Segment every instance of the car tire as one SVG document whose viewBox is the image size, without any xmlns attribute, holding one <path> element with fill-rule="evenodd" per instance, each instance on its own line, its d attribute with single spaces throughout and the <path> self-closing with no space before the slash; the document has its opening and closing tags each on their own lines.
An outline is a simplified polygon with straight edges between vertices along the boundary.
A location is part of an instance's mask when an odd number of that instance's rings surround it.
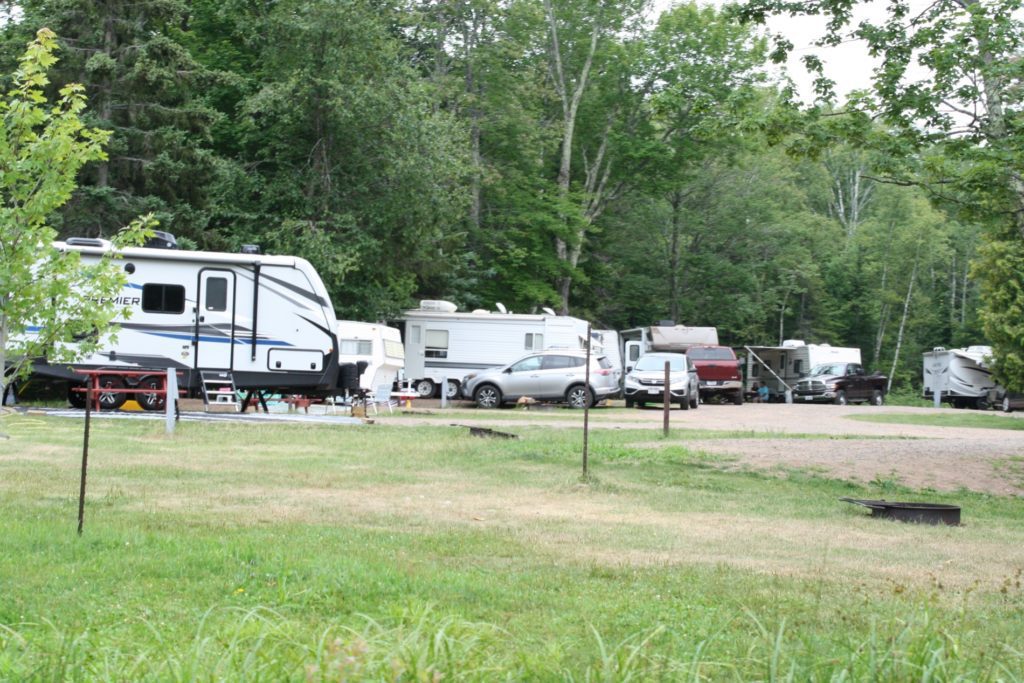
<svg viewBox="0 0 1024 683">
<path fill-rule="evenodd" d="M 566 390 L 565 399 L 570 408 L 577 409 L 581 409 L 593 406 L 595 402 L 592 392 L 586 387 L 582 385 L 575 385 Z"/>
<path fill-rule="evenodd" d="M 696 395 L 690 405 L 690 407 L 695 410 L 698 409 L 701 401 L 700 395 Z"/>
<path fill-rule="evenodd" d="M 684 397 L 679 403 L 681 410 L 689 410 L 691 406 L 691 402 L 689 397 Z"/>
<path fill-rule="evenodd" d="M 625 407 L 628 408 L 633 408 L 635 404 L 635 402 L 631 399 L 626 397 L 625 402 Z"/>
<path fill-rule="evenodd" d="M 499 408 L 502 403 L 502 396 L 501 392 L 496 386 L 489 384 L 485 384 L 476 388 L 473 394 L 474 400 L 479 408 L 486 409 L 492 409 Z"/>
<path fill-rule="evenodd" d="M 848 405 L 849 402 L 845 390 L 839 390 L 834 400 L 834 404 L 843 406 Z"/>
<path fill-rule="evenodd" d="M 1001 403 L 1001 410 L 1005 413 L 1009 413 L 1013 412 L 1013 410 L 1009 396 L 1004 396 Z"/>
<path fill-rule="evenodd" d="M 870 404 L 874 406 L 882 406 L 884 403 L 884 393 L 880 390 L 874 390 L 870 400 Z"/>
<path fill-rule="evenodd" d="M 737 390 L 732 397 L 732 403 L 735 405 L 742 405 L 744 402 L 744 396 L 742 390 Z"/>
<path fill-rule="evenodd" d="M 414 383 L 414 389 L 420 398 L 428 399 L 434 397 L 437 388 L 434 382 L 429 379 L 420 379 Z"/>
<path fill-rule="evenodd" d="M 636 401 L 636 406 L 641 409 L 644 409 L 646 406 L 646 402 L 644 401 Z"/>
</svg>

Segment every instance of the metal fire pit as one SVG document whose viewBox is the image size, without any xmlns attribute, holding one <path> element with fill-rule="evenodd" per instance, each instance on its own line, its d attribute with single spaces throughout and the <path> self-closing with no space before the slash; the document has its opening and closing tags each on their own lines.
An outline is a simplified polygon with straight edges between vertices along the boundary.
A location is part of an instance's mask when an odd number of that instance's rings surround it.
<svg viewBox="0 0 1024 683">
<path fill-rule="evenodd" d="M 954 526 L 960 525 L 961 511 L 960 506 L 954 505 L 917 502 L 900 502 L 881 500 L 854 499 L 844 497 L 839 500 L 870 508 L 873 516 L 900 521 L 935 525 L 942 524 Z"/>
</svg>

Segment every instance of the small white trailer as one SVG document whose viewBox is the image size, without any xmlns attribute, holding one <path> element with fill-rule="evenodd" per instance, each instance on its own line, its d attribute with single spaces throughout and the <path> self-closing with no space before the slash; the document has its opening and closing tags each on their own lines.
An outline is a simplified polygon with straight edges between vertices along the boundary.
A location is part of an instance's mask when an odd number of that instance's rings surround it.
<svg viewBox="0 0 1024 683">
<path fill-rule="evenodd" d="M 746 355 L 744 389 L 748 393 L 754 392 L 754 384 L 768 387 L 770 399 L 779 400 L 792 390 L 798 379 L 808 373 L 814 366 L 832 363 L 861 363 L 861 352 L 859 348 L 832 346 L 828 344 L 807 344 L 802 340 L 784 340 L 781 346 L 745 346 Z"/>
<path fill-rule="evenodd" d="M 177 250 L 173 236 L 162 233 L 161 246 L 120 249 L 118 262 L 128 278 L 115 302 L 129 311 L 125 317 L 112 321 L 117 327 L 116 341 L 107 331 L 100 331 L 100 350 L 71 365 L 48 364 L 44 358 L 33 363 L 33 372 L 79 384 L 83 379 L 74 369 L 108 369 L 115 371 L 103 385 L 110 389 L 104 408 L 119 407 L 128 396 L 115 390 L 137 380 L 115 374 L 119 370 L 180 370 L 182 387 L 197 393 L 213 386 L 295 393 L 332 393 L 338 385 L 337 323 L 329 294 L 313 266 L 302 258 L 254 253 L 230 253 Z M 54 246 L 66 252 L 78 252 L 84 264 L 94 263 L 114 249 L 109 241 L 91 238 L 71 238 Z M 84 395 L 69 391 L 71 402 L 84 405 Z M 159 409 L 155 399 L 150 403 L 140 400 L 144 408 Z M 39 334 L 40 328 L 29 328 L 28 334 Z"/>
<path fill-rule="evenodd" d="M 716 327 L 696 327 L 666 324 L 662 325 L 636 328 L 625 330 L 620 333 L 623 346 L 624 373 L 628 373 L 641 356 L 649 352 L 662 352 L 685 353 L 689 347 L 697 345 L 717 346 L 719 342 Z"/>
<path fill-rule="evenodd" d="M 462 379 L 465 375 L 511 362 L 530 352 L 553 348 L 581 349 L 587 346 L 588 321 L 569 316 L 559 316 L 550 311 L 540 314 L 515 314 L 500 310 L 496 312 L 480 309 L 470 312 L 459 312 L 454 304 L 446 301 L 423 300 L 418 309 L 406 311 L 402 318 L 406 356 L 405 376 L 419 396 L 427 398 L 434 396 L 445 381 L 447 398 L 458 398 Z"/>
<path fill-rule="evenodd" d="M 986 409 L 991 406 L 1002 391 L 993 378 L 988 365 L 993 350 L 988 346 L 977 345 L 958 349 L 948 349 L 937 347 L 931 351 L 923 353 L 923 397 L 934 401 L 936 390 L 939 394 L 940 401 L 949 403 L 952 407 Z"/>
<path fill-rule="evenodd" d="M 339 362 L 344 370 L 346 364 L 354 364 L 358 367 L 360 363 L 365 363 L 365 369 L 359 375 L 358 384 L 363 391 L 376 392 L 384 385 L 390 391 L 404 367 L 405 361 L 404 347 L 401 340 L 400 330 L 383 324 L 354 321 L 339 321 L 338 326 L 339 350 Z"/>
</svg>

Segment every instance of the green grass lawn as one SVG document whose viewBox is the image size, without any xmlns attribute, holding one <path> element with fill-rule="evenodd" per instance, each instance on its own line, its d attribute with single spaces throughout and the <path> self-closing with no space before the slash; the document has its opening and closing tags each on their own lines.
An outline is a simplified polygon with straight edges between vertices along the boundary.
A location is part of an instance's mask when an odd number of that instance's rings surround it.
<svg viewBox="0 0 1024 683">
<path fill-rule="evenodd" d="M 850 416 L 850 419 L 868 422 L 895 424 L 906 424 L 960 428 L 973 428 L 1019 430 L 1024 429 L 1024 420 L 1001 414 L 989 414 L 956 410 L 949 410 L 949 412 L 916 414 L 906 413 L 878 413 Z"/>
<path fill-rule="evenodd" d="M 348 427 L 182 423 L 170 438 L 158 422 L 99 420 L 93 424 L 85 534 L 75 535 L 81 421 L 10 414 L 0 424 L 0 505 L 0 680 L 782 680 L 1024 680 L 1020 633 L 1024 632 L 1024 513 L 1019 500 L 964 493 L 952 497 L 929 492 L 930 501 L 953 500 L 965 507 L 965 527 L 939 528 L 877 521 L 837 497 L 893 497 L 914 493 L 791 474 L 778 478 L 721 469 L 718 458 L 687 449 L 688 433 L 676 430 L 664 442 L 649 431 L 603 430 L 591 433 L 591 479 L 580 481 L 580 433 L 527 424 L 508 429 L 523 435 L 519 441 L 478 439 L 455 427 Z"/>
</svg>

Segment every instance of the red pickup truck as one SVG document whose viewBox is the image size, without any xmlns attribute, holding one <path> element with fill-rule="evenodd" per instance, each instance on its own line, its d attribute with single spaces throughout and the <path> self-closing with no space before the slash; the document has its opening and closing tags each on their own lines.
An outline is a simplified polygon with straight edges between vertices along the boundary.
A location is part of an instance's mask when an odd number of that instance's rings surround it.
<svg viewBox="0 0 1024 683">
<path fill-rule="evenodd" d="M 714 396 L 720 396 L 738 405 L 743 404 L 743 393 L 740 363 L 731 348 L 723 346 L 697 345 L 688 347 L 686 354 L 696 368 L 699 381 L 699 390 L 702 401 Z"/>
</svg>

